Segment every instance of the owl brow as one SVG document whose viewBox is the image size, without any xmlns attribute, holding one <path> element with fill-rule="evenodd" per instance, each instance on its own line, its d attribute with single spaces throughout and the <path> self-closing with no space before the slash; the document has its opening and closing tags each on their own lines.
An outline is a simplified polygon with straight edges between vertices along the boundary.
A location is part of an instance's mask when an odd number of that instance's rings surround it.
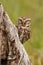
<svg viewBox="0 0 43 65">
<path fill-rule="evenodd" d="M 29 22 L 29 24 L 31 20 L 27 19 L 26 18 L 25 22 Z"/>
<path fill-rule="evenodd" d="M 20 18 L 17 20 L 24 21 L 22 20 L 24 19 Z"/>
</svg>

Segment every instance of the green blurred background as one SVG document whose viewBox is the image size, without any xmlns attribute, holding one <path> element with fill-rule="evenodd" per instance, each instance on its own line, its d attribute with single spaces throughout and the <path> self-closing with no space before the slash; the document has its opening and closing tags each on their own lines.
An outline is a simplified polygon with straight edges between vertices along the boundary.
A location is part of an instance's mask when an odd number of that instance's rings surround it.
<svg viewBox="0 0 43 65">
<path fill-rule="evenodd" d="M 18 19 L 18 17 L 25 16 L 32 18 L 31 19 L 31 36 L 30 40 L 27 41 L 24 45 L 24 46 L 26 50 L 29 55 L 30 59 L 33 64 L 34 65 L 43 65 L 43 0 L 0 0 L 0 1 L 3 5 L 5 10 L 6 10 L 14 24 L 16 24 Z"/>
</svg>

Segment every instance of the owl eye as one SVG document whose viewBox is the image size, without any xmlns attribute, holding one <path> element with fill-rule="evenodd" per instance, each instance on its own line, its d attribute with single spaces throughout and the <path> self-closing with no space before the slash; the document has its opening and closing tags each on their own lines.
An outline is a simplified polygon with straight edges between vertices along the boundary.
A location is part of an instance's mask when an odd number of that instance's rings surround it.
<svg viewBox="0 0 43 65">
<path fill-rule="evenodd" d="M 29 27 L 31 24 L 29 21 L 26 21 L 26 27 Z"/>
<path fill-rule="evenodd" d="M 22 20 L 20 19 L 18 19 L 18 23 L 21 24 L 22 24 Z"/>
</svg>

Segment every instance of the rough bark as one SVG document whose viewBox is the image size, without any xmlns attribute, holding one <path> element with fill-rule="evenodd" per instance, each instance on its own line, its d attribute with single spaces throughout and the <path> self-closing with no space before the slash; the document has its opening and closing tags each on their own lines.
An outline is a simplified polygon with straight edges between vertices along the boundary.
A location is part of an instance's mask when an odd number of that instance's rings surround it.
<svg viewBox="0 0 43 65">
<path fill-rule="evenodd" d="M 6 12 L 4 12 L 2 4 L 0 4 L 0 65 L 31 65 L 31 63 L 27 54 L 24 48 L 19 39 L 19 38 L 16 26 L 13 24 L 8 15 Z M 4 61 L 4 62 L 3 63 L 3 61 Z"/>
</svg>

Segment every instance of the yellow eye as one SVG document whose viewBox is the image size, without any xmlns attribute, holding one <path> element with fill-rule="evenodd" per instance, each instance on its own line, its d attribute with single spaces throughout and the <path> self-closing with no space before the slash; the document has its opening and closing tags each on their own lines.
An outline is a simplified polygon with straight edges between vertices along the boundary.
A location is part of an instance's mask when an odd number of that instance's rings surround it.
<svg viewBox="0 0 43 65">
<path fill-rule="evenodd" d="M 22 19 L 18 19 L 18 23 L 21 24 L 22 24 Z"/>
</svg>

